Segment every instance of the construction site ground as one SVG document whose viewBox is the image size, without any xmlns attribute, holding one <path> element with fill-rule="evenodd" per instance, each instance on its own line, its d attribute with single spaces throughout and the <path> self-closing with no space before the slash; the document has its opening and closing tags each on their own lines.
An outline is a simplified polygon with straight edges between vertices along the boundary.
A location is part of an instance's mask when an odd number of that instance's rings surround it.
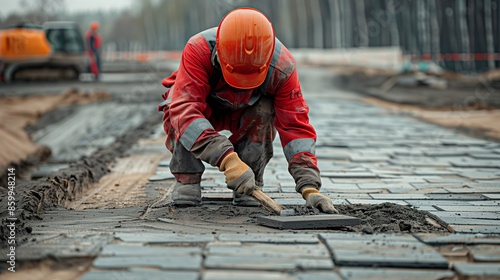
<svg viewBox="0 0 500 280">
<path fill-rule="evenodd" d="M 310 121 L 318 132 L 316 151 L 323 184 L 321 192 L 331 198 L 341 214 L 358 217 L 361 225 L 340 228 L 295 230 L 279 230 L 257 224 L 257 217 L 271 215 L 261 207 L 237 207 L 232 205 L 232 191 L 227 189 L 223 175 L 217 168 L 207 165 L 202 180 L 203 203 L 201 207 L 179 208 L 172 205 L 171 195 L 174 178 L 169 170 L 170 154 L 164 146 L 165 136 L 157 106 L 164 91 L 159 81 L 170 72 L 156 68 L 140 73 L 103 74 L 101 82 L 14 84 L 0 87 L 0 96 L 37 96 L 43 94 L 61 94 L 71 89 L 89 94 L 107 92 L 111 97 L 91 103 L 60 106 L 42 115 L 25 129 L 36 144 L 49 147 L 52 155 L 46 159 L 37 158 L 17 164 L 18 225 L 15 274 L 8 270 L 9 247 L 2 245 L 0 258 L 3 262 L 0 279 L 332 279 L 500 279 L 500 143 L 493 137 L 442 126 L 400 107 L 381 103 L 337 84 L 336 73 L 325 68 L 302 66 L 298 69 L 304 96 L 310 107 Z M 274 156 L 266 169 L 263 191 L 280 204 L 309 215 L 319 212 L 303 207 L 304 201 L 295 190 L 295 183 L 289 173 L 280 142 L 277 138 L 274 143 Z M 1 212 L 5 226 L 6 191 L 2 189 Z"/>
</svg>

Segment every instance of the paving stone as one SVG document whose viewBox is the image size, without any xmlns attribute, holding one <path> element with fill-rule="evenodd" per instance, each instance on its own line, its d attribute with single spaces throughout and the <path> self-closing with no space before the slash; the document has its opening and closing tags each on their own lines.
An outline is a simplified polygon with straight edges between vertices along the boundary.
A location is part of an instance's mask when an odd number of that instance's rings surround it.
<svg viewBox="0 0 500 280">
<path fill-rule="evenodd" d="M 221 243 L 207 244 L 208 254 L 213 255 L 241 255 L 262 256 L 285 257 L 289 256 L 298 257 L 321 258 L 330 258 L 329 252 L 325 246 L 321 244 L 277 244 L 253 244 L 231 245 L 222 245 Z"/>
<path fill-rule="evenodd" d="M 237 234 L 227 233 L 218 235 L 219 241 L 226 242 L 232 242 L 255 243 L 261 243 L 296 244 L 318 244 L 318 238 L 313 234 L 294 234 L 290 233 L 274 234 Z"/>
<path fill-rule="evenodd" d="M 484 263 L 486 264 L 478 263 L 453 263 L 453 269 L 459 274 L 465 276 L 475 276 L 492 277 L 496 277 L 496 278 L 500 277 L 500 265 L 497 263 Z M 487 279 L 485 278 L 473 278 L 476 279 Z"/>
<path fill-rule="evenodd" d="M 338 228 L 348 226 L 352 226 L 360 224 L 360 220 L 354 217 L 342 215 L 310 215 L 306 216 L 272 216 L 258 217 L 257 222 L 258 224 L 274 228 L 285 229 L 313 229 L 334 228 Z"/>
<path fill-rule="evenodd" d="M 157 255 L 155 256 L 128 256 L 106 257 L 99 257 L 93 261 L 93 265 L 95 268 L 110 269 L 124 268 L 141 267 L 154 267 L 163 269 L 180 270 L 186 270 L 199 271 L 202 267 L 202 255 L 175 255 L 171 256 Z"/>
<path fill-rule="evenodd" d="M 354 199 L 348 198 L 346 199 L 349 203 L 354 204 L 377 204 L 388 203 L 392 203 L 400 205 L 408 205 L 408 203 L 403 200 L 392 200 L 372 199 Z"/>
<path fill-rule="evenodd" d="M 377 178 L 377 175 L 372 173 L 366 172 L 341 172 L 328 171 L 320 173 L 323 177 L 336 178 Z"/>
<path fill-rule="evenodd" d="M 162 160 L 161 160 L 158 166 L 161 167 L 169 167 L 171 159 L 172 158 L 167 158 Z"/>
<path fill-rule="evenodd" d="M 430 198 L 425 195 L 427 194 L 402 194 L 384 193 L 373 193 L 375 194 L 370 194 L 371 197 L 378 200 L 378 199 L 387 200 L 403 200 L 407 199 L 418 200 L 423 200 L 428 199 Z"/>
<path fill-rule="evenodd" d="M 479 219 L 500 220 L 500 213 L 490 212 L 450 212 L 438 211 L 434 211 L 430 213 L 442 218 L 455 217 L 462 218 Z"/>
<path fill-rule="evenodd" d="M 467 246 L 468 251 L 469 251 L 472 256 L 473 260 L 477 262 L 500 262 L 500 245 L 476 245 L 474 246 Z"/>
<path fill-rule="evenodd" d="M 451 224 L 447 227 L 458 233 L 479 233 L 496 234 L 500 234 L 500 226 L 494 226 L 474 225 L 469 224 L 467 225 L 459 225 Z"/>
<path fill-rule="evenodd" d="M 441 200 L 462 200 L 460 201 L 469 200 L 484 200 L 487 198 L 482 195 L 476 194 L 426 194 L 424 195 L 430 198 L 430 199 Z"/>
<path fill-rule="evenodd" d="M 148 269 L 129 269 L 127 270 L 112 270 L 108 271 L 100 270 L 92 270 L 88 272 L 80 279 L 83 280 L 98 280 L 121 279 L 140 279 L 157 280 L 172 279 L 195 280 L 199 280 L 199 273 L 195 272 L 164 271 Z"/>
<path fill-rule="evenodd" d="M 333 269 L 334 265 L 331 259 L 314 259 L 295 257 L 289 257 L 285 258 L 281 257 L 259 256 L 254 257 L 246 255 L 247 256 L 235 255 L 227 256 L 211 255 L 207 255 L 204 266 L 209 269 L 234 269 L 257 270 L 280 270 L 278 271 L 289 270 L 294 271 L 299 269 L 302 270 L 326 270 Z"/>
<path fill-rule="evenodd" d="M 466 161 L 458 160 L 454 161 L 450 161 L 451 164 L 456 167 L 469 168 L 499 168 L 500 166 L 500 161 L 488 160 L 478 160 L 474 159 L 470 158 L 472 159 Z"/>
<path fill-rule="evenodd" d="M 467 212 L 500 212 L 500 207 L 498 206 L 476 206 L 470 205 L 472 206 L 439 206 L 438 209 L 443 211 L 460 212 L 462 211 Z"/>
<path fill-rule="evenodd" d="M 498 194 L 484 194 L 484 196 L 490 199 L 500 199 L 500 193 Z"/>
<path fill-rule="evenodd" d="M 390 234 L 375 234 L 368 237 L 365 235 L 358 235 L 364 238 L 356 237 L 353 238 L 345 235 L 327 234 L 320 234 L 320 237 L 326 242 L 333 254 L 333 258 L 336 265 L 345 266 L 368 266 L 391 267 L 406 267 L 429 268 L 447 268 L 448 264 L 447 260 L 433 248 L 425 245 L 414 238 L 406 235 L 401 236 Z"/>
<path fill-rule="evenodd" d="M 175 177 L 169 172 L 171 174 L 163 174 L 155 175 L 151 177 L 148 178 L 148 180 L 153 182 L 154 181 L 161 181 L 175 179 Z"/>
<path fill-rule="evenodd" d="M 340 268 L 339 273 L 344 279 L 349 280 L 369 280 L 373 279 L 396 280 L 406 279 L 421 280 L 437 280 L 450 278 L 454 276 L 454 274 L 452 271 L 442 270 L 435 270 L 399 269 L 375 268 Z"/>
<path fill-rule="evenodd" d="M 295 278 L 298 280 L 341 280 L 342 278 L 335 272 L 329 271 L 331 272 L 316 272 L 298 273 L 294 273 Z"/>
<path fill-rule="evenodd" d="M 409 199 L 405 201 L 412 206 L 462 206 L 473 206 L 468 201 L 464 201 L 444 200 L 413 200 Z M 446 212 L 441 212 L 444 213 L 448 213 Z"/>
<path fill-rule="evenodd" d="M 484 244 L 495 244 L 500 245 L 500 235 L 474 234 L 466 234 L 458 233 L 441 235 L 443 234 L 423 233 L 418 233 L 414 235 L 421 241 L 434 246 L 439 246 L 451 244 L 462 244 L 466 245 L 473 244 L 471 245 Z"/>
<path fill-rule="evenodd" d="M 142 255 L 146 256 L 161 255 L 184 255 L 199 254 L 201 255 L 202 251 L 202 247 L 171 247 L 147 246 L 137 245 L 115 244 L 109 244 L 104 246 L 101 252 L 100 256 L 137 256 Z"/>
<path fill-rule="evenodd" d="M 446 218 L 441 218 L 443 221 L 449 225 L 483 225 L 496 226 L 500 226 L 500 220 L 499 220 L 477 219 L 453 217 L 450 217 Z"/>
<path fill-rule="evenodd" d="M 161 243 L 206 243 L 214 241 L 214 236 L 210 234 L 187 234 L 165 233 L 117 233 L 114 237 L 119 239 L 124 242 L 133 243 L 148 243 L 152 244 Z"/>
<path fill-rule="evenodd" d="M 465 182 L 469 181 L 463 178 L 453 177 L 431 176 L 426 176 L 424 180 L 430 183 L 444 183 L 448 182 L 452 183 L 461 182 Z"/>
<path fill-rule="evenodd" d="M 408 183 L 398 183 L 389 184 L 381 183 L 361 183 L 356 185 L 360 186 L 359 187 L 359 189 L 386 189 L 390 187 L 393 188 L 408 188 L 412 186 Z"/>
<path fill-rule="evenodd" d="M 223 269 L 225 270 L 206 270 L 203 274 L 202 280 L 253 280 L 257 279 L 264 280 L 295 280 L 295 278 L 289 274 L 283 272 L 259 271 L 237 270 L 229 270 Z"/>
</svg>

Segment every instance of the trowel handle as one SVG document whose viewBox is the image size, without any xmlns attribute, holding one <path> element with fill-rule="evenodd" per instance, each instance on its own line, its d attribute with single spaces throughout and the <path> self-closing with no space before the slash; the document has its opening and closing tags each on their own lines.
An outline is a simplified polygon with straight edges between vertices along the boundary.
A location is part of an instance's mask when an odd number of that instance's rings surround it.
<svg viewBox="0 0 500 280">
<path fill-rule="evenodd" d="M 273 200 L 260 190 L 256 189 L 252 192 L 251 196 L 257 201 L 265 208 L 269 211 L 277 215 L 280 215 L 280 210 L 284 210 L 283 206 L 279 204 Z"/>
</svg>

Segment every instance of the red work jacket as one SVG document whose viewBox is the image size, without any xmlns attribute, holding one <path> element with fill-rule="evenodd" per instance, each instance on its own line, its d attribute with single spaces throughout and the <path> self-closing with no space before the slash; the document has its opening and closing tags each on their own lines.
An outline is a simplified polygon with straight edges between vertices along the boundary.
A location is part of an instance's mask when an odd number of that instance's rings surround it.
<svg viewBox="0 0 500 280">
<path fill-rule="evenodd" d="M 269 95 L 273 98 L 275 113 L 274 125 L 279 133 L 284 152 L 290 168 L 296 167 L 311 168 L 317 172 L 315 182 L 307 182 L 317 187 L 321 185 L 315 152 L 316 133 L 309 121 L 308 115 L 309 109 L 302 95 L 294 59 L 288 50 L 276 38 L 276 45 L 272 61 L 265 82 L 258 88 L 247 90 L 243 90 L 221 85 L 226 83 L 221 74 L 217 75 L 213 56 L 215 46 L 216 28 L 201 32 L 190 39 L 183 51 L 179 69 L 170 76 L 162 81 L 163 86 L 172 88 L 163 95 L 164 102 L 160 105 L 159 110 L 164 111 L 164 106 L 169 106 L 170 122 L 176 133 L 176 138 L 188 151 L 201 142 L 211 141 L 221 136 L 207 120 L 212 112 L 207 103 L 207 97 L 211 94 L 222 105 L 228 108 L 239 109 L 253 104 L 260 96 Z M 209 162 L 219 164 L 229 151 L 225 150 L 215 151 L 217 160 Z M 216 82 L 215 93 L 213 89 L 213 76 L 220 77 Z"/>
</svg>

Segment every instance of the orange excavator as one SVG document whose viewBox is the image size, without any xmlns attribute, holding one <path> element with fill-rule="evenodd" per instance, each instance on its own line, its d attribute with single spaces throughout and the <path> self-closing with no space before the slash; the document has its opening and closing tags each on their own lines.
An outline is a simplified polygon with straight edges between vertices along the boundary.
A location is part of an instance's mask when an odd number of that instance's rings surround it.
<svg viewBox="0 0 500 280">
<path fill-rule="evenodd" d="M 74 80 L 79 78 L 79 74 L 87 71 L 89 60 L 85 53 L 84 41 L 76 24 L 72 22 L 48 22 L 41 26 L 26 24 L 20 24 L 0 31 L 0 81 L 8 82 L 15 81 L 50 80 Z"/>
</svg>

